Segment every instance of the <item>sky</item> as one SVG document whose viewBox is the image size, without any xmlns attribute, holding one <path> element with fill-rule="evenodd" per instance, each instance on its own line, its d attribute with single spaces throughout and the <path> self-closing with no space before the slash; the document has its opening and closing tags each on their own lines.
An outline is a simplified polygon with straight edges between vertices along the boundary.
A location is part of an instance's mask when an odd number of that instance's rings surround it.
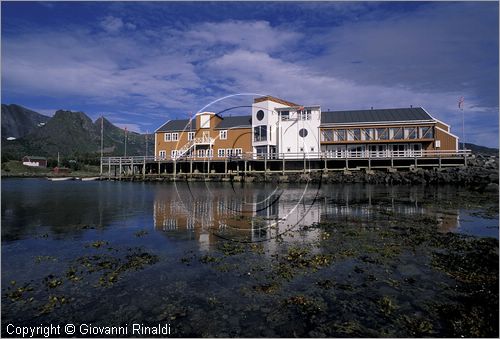
<svg viewBox="0 0 500 339">
<path fill-rule="evenodd" d="M 451 125 L 452 132 L 462 138 L 462 115 L 465 120 L 465 141 L 498 148 L 499 94 L 499 13 L 498 2 L 139 2 L 1 2 L 1 29 L 2 103 L 15 103 L 47 115 L 61 109 L 86 112 L 93 120 L 103 115 L 115 124 L 139 132 L 152 132 L 170 119 L 185 119 L 199 111 L 225 111 L 222 115 L 250 114 L 252 99 L 259 95 L 271 95 L 303 105 L 321 105 L 323 110 L 343 110 L 376 108 L 423 107 L 433 116 Z M 459 97 L 464 97 L 464 111 L 458 108 Z"/>
</svg>

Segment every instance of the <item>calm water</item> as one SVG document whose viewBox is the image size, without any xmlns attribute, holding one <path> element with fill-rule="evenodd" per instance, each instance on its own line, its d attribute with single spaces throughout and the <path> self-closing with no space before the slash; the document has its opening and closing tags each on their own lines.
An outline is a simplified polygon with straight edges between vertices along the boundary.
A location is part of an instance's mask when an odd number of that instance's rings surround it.
<svg viewBox="0 0 500 339">
<path fill-rule="evenodd" d="M 323 288 L 316 282 L 335 280 L 338 286 L 352 285 L 362 288 L 367 297 L 377 299 L 387 295 L 398 304 L 399 312 L 426 312 L 415 300 L 424 301 L 443 297 L 434 279 L 449 282 L 444 274 L 430 270 L 427 256 L 421 258 L 403 251 L 398 252 L 397 263 L 369 269 L 375 281 L 401 280 L 410 276 L 420 284 L 418 288 L 402 291 L 388 283 L 369 285 L 352 271 L 368 269 L 347 255 L 329 265 L 293 264 L 291 276 L 287 276 L 280 265 L 281 255 L 295 255 L 290 250 L 305 251 L 303 257 L 318 259 L 322 255 L 332 255 L 333 244 L 330 239 L 340 239 L 340 235 L 309 226 L 322 221 L 345 223 L 355 231 L 384 227 L 393 215 L 404 215 L 410 220 L 434 220 L 440 233 L 452 232 L 481 237 L 498 238 L 498 203 L 496 195 L 474 194 L 453 186 L 444 187 L 345 185 L 295 185 L 208 183 L 176 183 L 86 182 L 73 181 L 54 182 L 38 179 L 2 179 L 2 324 L 10 322 L 20 325 L 47 323 L 91 323 L 97 326 L 115 326 L 137 322 L 149 324 L 169 323 L 177 336 L 267 336 L 316 335 L 336 333 L 372 335 L 411 335 L 396 323 L 385 327 L 390 321 L 381 316 L 360 318 L 368 304 L 355 305 L 351 300 L 356 290 Z M 328 325 L 338 332 L 317 329 L 320 316 L 324 325 L 336 319 L 340 323 Z M 277 312 L 276 305 L 299 305 L 289 312 Z M 341 327 L 355 318 L 363 330 Z M 346 241 L 334 247 L 348 252 Z M 21 292 L 13 296 L 12 291 L 20 287 Z M 365 246 L 369 252 L 367 241 L 354 247 Z M 283 280 L 275 281 L 276 274 L 283 276 Z"/>
</svg>

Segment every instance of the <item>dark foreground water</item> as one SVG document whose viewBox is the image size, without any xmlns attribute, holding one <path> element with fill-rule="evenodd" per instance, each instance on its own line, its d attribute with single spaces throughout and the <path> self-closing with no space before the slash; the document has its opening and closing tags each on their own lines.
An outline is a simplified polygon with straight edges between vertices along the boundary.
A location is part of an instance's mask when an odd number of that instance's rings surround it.
<svg viewBox="0 0 500 339">
<path fill-rule="evenodd" d="M 39 179 L 8 179 L 2 182 L 2 336 L 8 336 L 29 326 L 60 325 L 59 335 L 94 336 L 154 336 L 158 329 L 170 329 L 170 336 L 347 336 L 498 336 L 498 193 L 480 193 L 456 187 L 341 185 L 293 185 L 210 183 L 51 182 Z"/>
</svg>

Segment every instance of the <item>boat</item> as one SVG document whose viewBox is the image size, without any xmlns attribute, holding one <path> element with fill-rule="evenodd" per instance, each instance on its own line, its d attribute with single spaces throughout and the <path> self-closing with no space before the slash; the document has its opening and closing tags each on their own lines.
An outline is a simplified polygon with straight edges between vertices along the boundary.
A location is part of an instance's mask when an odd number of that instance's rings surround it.
<svg viewBox="0 0 500 339">
<path fill-rule="evenodd" d="M 93 181 L 98 180 L 101 178 L 99 177 L 83 177 L 79 179 L 82 181 Z"/>
<path fill-rule="evenodd" d="M 48 180 L 53 181 L 61 181 L 74 180 L 74 178 L 72 177 L 47 177 Z"/>
</svg>

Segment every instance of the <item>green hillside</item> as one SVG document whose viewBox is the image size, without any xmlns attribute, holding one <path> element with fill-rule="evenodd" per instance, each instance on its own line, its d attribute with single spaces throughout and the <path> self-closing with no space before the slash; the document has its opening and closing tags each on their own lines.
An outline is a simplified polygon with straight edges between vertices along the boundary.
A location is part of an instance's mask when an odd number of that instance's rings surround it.
<svg viewBox="0 0 500 339">
<path fill-rule="evenodd" d="M 2 137 L 2 158 L 19 159 L 25 155 L 45 156 L 51 158 L 56 158 L 58 154 L 63 158 L 96 159 L 100 156 L 101 146 L 101 118 L 93 122 L 85 113 L 60 110 L 43 125 L 35 129 L 30 133 L 18 139 L 9 141 Z M 104 156 L 123 156 L 125 152 L 125 131 L 115 126 L 105 118 L 103 124 Z M 144 155 L 146 150 L 146 135 L 127 131 L 127 155 Z M 150 155 L 154 146 L 154 136 L 148 136 L 148 147 Z"/>
</svg>

